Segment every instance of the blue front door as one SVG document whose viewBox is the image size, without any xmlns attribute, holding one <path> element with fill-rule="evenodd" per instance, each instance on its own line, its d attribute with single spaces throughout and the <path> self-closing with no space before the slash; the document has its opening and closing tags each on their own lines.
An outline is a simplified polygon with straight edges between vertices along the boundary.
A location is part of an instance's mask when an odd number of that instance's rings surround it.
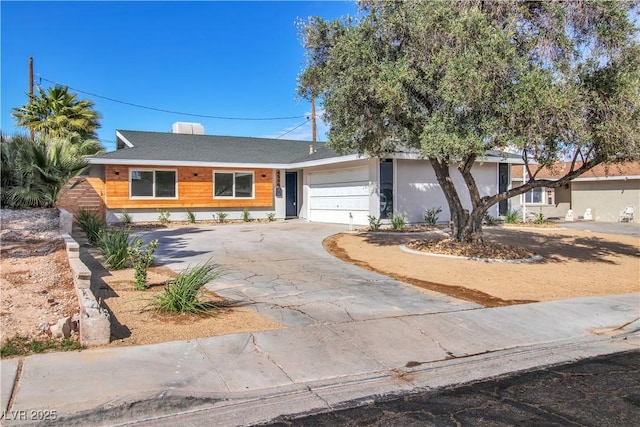
<svg viewBox="0 0 640 427">
<path fill-rule="evenodd" d="M 286 217 L 298 217 L 297 194 L 297 172 L 286 172 L 285 179 L 285 183 L 286 189 L 285 193 L 286 201 Z"/>
</svg>

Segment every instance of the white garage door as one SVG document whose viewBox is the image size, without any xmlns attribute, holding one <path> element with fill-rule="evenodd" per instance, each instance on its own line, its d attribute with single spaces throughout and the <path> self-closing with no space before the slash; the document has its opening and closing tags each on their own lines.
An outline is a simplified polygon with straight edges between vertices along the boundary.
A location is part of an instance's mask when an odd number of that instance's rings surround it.
<svg viewBox="0 0 640 427">
<path fill-rule="evenodd" d="M 349 213 L 353 218 L 353 224 L 363 225 L 368 224 L 369 204 L 369 175 L 368 166 L 350 169 L 311 173 L 309 179 L 310 190 L 309 195 L 309 203 L 310 207 L 309 220 L 316 222 L 341 223 L 348 224 L 350 220 Z"/>
</svg>

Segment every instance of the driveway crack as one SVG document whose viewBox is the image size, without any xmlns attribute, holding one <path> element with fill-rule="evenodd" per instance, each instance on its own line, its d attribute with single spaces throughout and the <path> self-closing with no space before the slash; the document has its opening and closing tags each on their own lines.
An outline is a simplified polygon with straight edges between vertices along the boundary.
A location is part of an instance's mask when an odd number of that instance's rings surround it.
<svg viewBox="0 0 640 427">
<path fill-rule="evenodd" d="M 279 364 L 267 353 L 262 350 L 258 344 L 255 336 L 252 332 L 250 335 L 252 344 L 255 352 L 260 355 L 263 356 L 280 370 L 287 378 L 291 383 L 295 383 L 294 379 L 289 375 L 283 367 Z"/>
</svg>

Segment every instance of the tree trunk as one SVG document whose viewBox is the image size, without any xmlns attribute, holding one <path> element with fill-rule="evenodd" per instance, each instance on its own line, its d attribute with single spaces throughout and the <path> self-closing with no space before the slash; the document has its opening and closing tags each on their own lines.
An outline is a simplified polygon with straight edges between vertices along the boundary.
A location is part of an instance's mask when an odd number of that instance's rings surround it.
<svg viewBox="0 0 640 427">
<path fill-rule="evenodd" d="M 472 243 L 482 242 L 482 221 L 485 213 L 490 205 L 486 205 L 481 199 L 475 182 L 470 172 L 471 166 L 475 160 L 475 157 L 471 157 L 458 168 L 462 174 L 471 196 L 473 208 L 471 212 L 464 208 L 449 173 L 449 161 L 435 158 L 430 159 L 432 165 L 439 183 L 444 193 L 447 200 L 451 217 L 451 237 L 459 242 Z"/>
<path fill-rule="evenodd" d="M 456 226 L 457 234 L 451 235 L 456 241 L 468 243 L 483 243 L 482 226 L 482 221 L 486 210 L 482 209 L 476 208 L 467 217 L 465 222 Z"/>
</svg>

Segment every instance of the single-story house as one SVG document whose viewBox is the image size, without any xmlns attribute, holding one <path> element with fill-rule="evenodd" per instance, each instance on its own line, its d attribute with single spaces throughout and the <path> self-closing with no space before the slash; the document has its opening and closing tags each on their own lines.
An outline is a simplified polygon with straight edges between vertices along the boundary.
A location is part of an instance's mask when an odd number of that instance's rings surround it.
<svg viewBox="0 0 640 427">
<path fill-rule="evenodd" d="M 324 143 L 262 138 L 206 135 L 200 125 L 186 129 L 196 129 L 196 133 L 175 133 L 186 126 L 174 126 L 174 132 L 169 133 L 120 130 L 116 132 L 117 150 L 90 158 L 90 166 L 86 180 L 102 200 L 107 222 L 121 222 L 123 209 L 129 214 L 134 222 L 157 221 L 160 209 L 170 211 L 170 220 L 184 220 L 187 210 L 193 212 L 198 220 L 212 220 L 218 212 L 225 212 L 228 219 L 240 219 L 244 209 L 249 210 L 252 219 L 263 219 L 272 212 L 276 218 L 301 218 L 309 221 L 361 225 L 367 225 L 369 215 L 388 220 L 393 214 L 404 215 L 408 223 L 423 223 L 425 209 L 442 207 L 439 221 L 448 221 L 450 217 L 448 206 L 429 161 L 420 159 L 417 152 L 396 152 L 382 158 L 363 157 L 357 154 L 341 155 L 328 148 Z M 499 189 L 504 190 L 511 182 L 511 164 L 522 161 L 516 156 L 491 151 L 474 165 L 472 172 L 482 195 L 493 194 Z M 471 205 L 461 175 L 452 167 L 451 175 L 456 185 L 466 191 L 460 193 L 464 203 Z M 490 213 L 495 217 L 507 209 L 506 203 L 494 207 Z M 90 196 L 76 197 L 78 205 Z"/>
<path fill-rule="evenodd" d="M 568 210 L 572 210 L 575 219 L 583 218 L 586 211 L 590 209 L 592 219 L 597 221 L 614 222 L 620 220 L 620 213 L 628 207 L 633 207 L 636 213 L 640 211 L 640 162 L 628 162 L 614 165 L 598 165 L 561 188 L 536 188 L 522 195 L 511 199 L 511 209 L 522 211 L 523 207 L 526 213 L 536 215 L 541 213 L 547 218 L 565 218 Z M 565 175 L 570 163 L 560 162 L 551 169 L 542 169 L 536 178 L 555 180 Z M 527 178 L 523 165 L 512 165 L 511 169 L 512 187 L 520 186 Z"/>
</svg>

